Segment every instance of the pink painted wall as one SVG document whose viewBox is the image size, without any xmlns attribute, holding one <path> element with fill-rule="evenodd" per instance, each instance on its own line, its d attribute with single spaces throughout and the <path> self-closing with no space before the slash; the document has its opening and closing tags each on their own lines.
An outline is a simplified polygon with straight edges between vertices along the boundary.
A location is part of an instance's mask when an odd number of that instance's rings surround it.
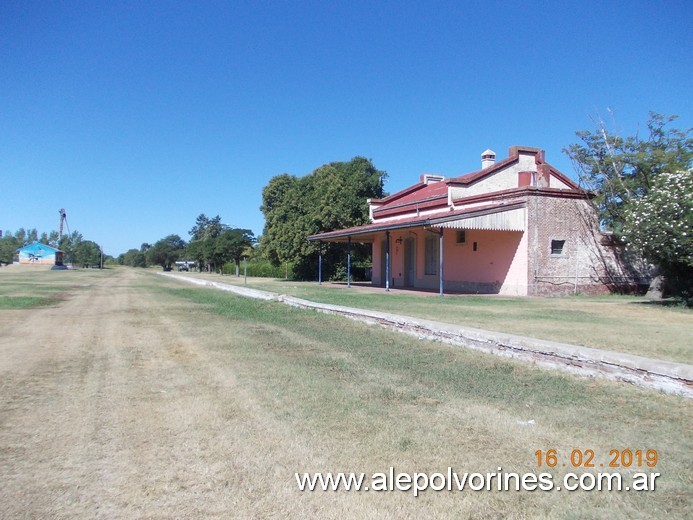
<svg viewBox="0 0 693 520">
<path fill-rule="evenodd" d="M 446 290 L 477 292 L 494 292 L 511 295 L 527 295 L 527 238 L 525 233 L 518 232 L 466 230 L 466 243 L 456 244 L 456 230 L 448 229 L 444 235 L 444 280 Z M 391 234 L 391 263 L 390 282 L 394 288 L 403 288 L 405 284 L 404 240 L 409 237 L 414 237 L 416 246 L 415 273 L 414 287 L 436 289 L 439 284 L 439 275 L 425 275 L 425 239 L 430 233 L 422 229 Z M 382 248 L 380 240 L 376 240 L 373 246 L 373 284 L 384 285 L 384 280 L 381 276 L 382 268 Z M 396 240 L 401 237 L 403 241 L 399 245 Z M 472 246 L 477 242 L 477 250 Z"/>
<path fill-rule="evenodd" d="M 503 231 L 467 230 L 465 244 L 457 244 L 454 230 L 446 230 L 444 246 L 445 262 L 444 279 L 450 283 L 452 290 L 456 281 L 471 284 L 468 290 L 473 290 L 473 284 L 492 284 L 500 294 L 522 295 L 527 293 L 527 242 L 526 233 Z M 474 252 L 475 241 L 478 247 Z"/>
</svg>

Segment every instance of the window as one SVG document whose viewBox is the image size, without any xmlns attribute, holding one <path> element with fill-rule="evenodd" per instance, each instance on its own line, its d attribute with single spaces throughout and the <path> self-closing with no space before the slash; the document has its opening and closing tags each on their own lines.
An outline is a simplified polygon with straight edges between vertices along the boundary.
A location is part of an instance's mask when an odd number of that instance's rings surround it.
<svg viewBox="0 0 693 520">
<path fill-rule="evenodd" d="M 456 243 L 459 244 L 464 244 L 466 241 L 466 230 L 457 230 L 456 235 Z"/>
<path fill-rule="evenodd" d="M 551 243 L 551 254 L 554 255 L 562 255 L 565 242 L 565 240 L 552 240 Z"/>
<path fill-rule="evenodd" d="M 427 236 L 425 242 L 425 275 L 436 275 L 439 261 L 438 238 L 434 236 Z"/>
</svg>

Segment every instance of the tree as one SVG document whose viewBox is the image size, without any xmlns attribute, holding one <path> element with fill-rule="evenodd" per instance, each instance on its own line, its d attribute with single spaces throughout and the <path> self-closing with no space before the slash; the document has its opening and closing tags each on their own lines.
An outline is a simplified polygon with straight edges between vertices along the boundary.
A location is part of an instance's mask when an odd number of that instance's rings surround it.
<svg viewBox="0 0 693 520">
<path fill-rule="evenodd" d="M 274 265 L 292 262 L 296 276 L 305 279 L 314 278 L 317 274 L 317 259 L 321 245 L 307 242 L 306 237 L 312 234 L 365 224 L 369 221 L 368 198 L 381 198 L 384 194 L 383 185 L 387 175 L 384 171 L 377 170 L 370 160 L 358 156 L 347 162 L 335 162 L 323 165 L 301 179 L 287 174 L 275 176 L 263 190 L 263 203 L 261 209 L 265 216 L 265 226 L 261 240 L 263 250 Z M 324 252 L 326 259 L 326 275 L 335 270 L 344 255 L 338 248 L 326 248 Z"/>
<path fill-rule="evenodd" d="M 75 250 L 83 239 L 83 235 L 79 231 L 75 230 L 68 235 L 63 235 L 60 239 L 56 247 L 64 252 L 64 258 L 66 263 L 77 264 L 75 256 Z"/>
<path fill-rule="evenodd" d="M 174 262 L 179 259 L 182 254 L 184 254 L 186 244 L 179 236 L 174 234 L 166 237 L 156 242 L 145 254 L 148 265 L 160 265 L 165 270 L 171 270 Z"/>
<path fill-rule="evenodd" d="M 638 133 L 624 138 L 611 133 L 602 121 L 597 122 L 598 129 L 594 132 L 586 131 L 576 132 L 582 143 L 572 145 L 563 151 L 571 158 L 580 178 L 581 185 L 595 193 L 593 201 L 599 213 L 602 226 L 612 231 L 618 241 L 629 244 L 630 252 L 639 247 L 643 247 L 638 253 L 659 267 L 665 277 L 672 277 L 672 282 L 688 271 L 679 269 L 683 252 L 677 249 L 677 260 L 673 260 L 672 242 L 678 232 L 669 228 L 668 219 L 681 209 L 673 199 L 679 192 L 673 181 L 686 185 L 675 172 L 687 172 L 693 165 L 693 138 L 689 137 L 693 129 L 681 130 L 667 127 L 678 117 L 651 113 L 647 125 L 647 134 L 643 139 Z M 644 222 L 643 212 L 654 217 L 648 222 Z M 683 288 L 687 285 L 676 282 L 675 287 Z M 666 202 L 668 206 L 654 207 Z M 645 234 L 651 234 L 647 240 Z"/>
<path fill-rule="evenodd" d="M 203 240 L 211 238 L 213 239 L 219 236 L 223 230 L 229 227 L 221 223 L 221 217 L 218 215 L 211 219 L 207 217 L 203 212 L 196 218 L 196 223 L 189 232 L 191 236 L 191 241 Z"/>
<path fill-rule="evenodd" d="M 59 235 L 58 231 L 52 230 L 48 235 L 48 245 L 58 248 L 59 239 Z"/>
<path fill-rule="evenodd" d="M 249 246 L 251 247 L 255 240 L 253 232 L 247 229 L 226 229 L 216 238 L 215 248 L 220 257 L 222 264 L 232 260 L 234 261 L 236 269 L 236 276 L 240 276 L 240 263 Z"/>
<path fill-rule="evenodd" d="M 133 248 L 124 253 L 120 255 L 117 260 L 118 264 L 123 265 L 134 267 L 146 267 L 146 262 L 145 253 L 146 252 Z"/>
<path fill-rule="evenodd" d="M 202 240 L 198 240 L 189 242 L 186 252 L 186 259 L 195 261 L 200 271 L 202 270 L 202 266 L 205 265 L 205 253 Z"/>
<path fill-rule="evenodd" d="M 693 129 L 684 130 L 671 129 L 666 126 L 678 116 L 665 116 L 651 112 L 647 124 L 648 134 L 643 138 L 638 134 L 624 138 L 610 132 L 603 121 L 597 121 L 597 128 L 595 132 L 583 131 L 575 133 L 583 142 L 571 145 L 563 151 L 570 157 L 580 178 L 581 185 L 596 194 L 594 201 L 598 209 L 603 226 L 619 235 L 623 224 L 623 209 L 629 202 L 647 194 L 657 176 L 665 172 L 675 172 L 689 169 L 693 160 L 693 138 L 688 137 Z"/>
<path fill-rule="evenodd" d="M 74 258 L 73 260 L 74 264 L 84 266 L 100 265 L 101 261 L 101 250 L 98 244 L 92 241 L 84 240 L 78 243 L 74 248 Z"/>
<path fill-rule="evenodd" d="M 26 244 L 27 242 L 27 234 L 26 230 L 22 227 L 23 228 L 20 228 L 15 232 L 14 237 L 20 242 L 22 246 Z"/>
<path fill-rule="evenodd" d="M 689 306 L 693 305 L 693 169 L 674 173 L 662 173 L 658 175 L 648 193 L 642 197 L 630 201 L 624 211 L 623 239 L 629 248 L 635 248 L 649 261 L 659 266 L 660 270 L 665 277 L 665 288 L 670 293 L 683 297 Z"/>
<path fill-rule="evenodd" d="M 214 271 L 218 267 L 222 267 L 224 262 L 230 259 L 224 259 L 224 250 L 217 247 L 217 239 L 230 227 L 221 223 L 221 217 L 218 215 L 210 219 L 203 213 L 197 217 L 196 222 L 189 232 L 191 236 L 191 241 L 188 247 L 187 252 L 188 257 L 196 261 L 199 266 L 206 265 L 208 271 Z"/>
<path fill-rule="evenodd" d="M 191 242 L 198 240 L 202 240 L 204 237 L 206 228 L 209 224 L 209 219 L 203 212 L 197 217 L 195 225 L 190 229 L 189 233 L 191 237 Z"/>
<path fill-rule="evenodd" d="M 57 231 L 54 230 L 47 234 L 44 232 L 40 234 L 39 242 L 48 245 L 52 247 L 58 247 L 59 235 Z"/>
<path fill-rule="evenodd" d="M 20 240 L 8 232 L 0 239 L 0 263 L 11 264 L 14 260 L 16 250 L 24 245 Z"/>
</svg>

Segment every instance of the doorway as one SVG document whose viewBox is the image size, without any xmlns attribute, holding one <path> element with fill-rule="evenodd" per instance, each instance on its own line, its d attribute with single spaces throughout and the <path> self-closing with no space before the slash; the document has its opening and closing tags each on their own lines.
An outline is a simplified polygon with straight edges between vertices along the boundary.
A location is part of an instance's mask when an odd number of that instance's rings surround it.
<svg viewBox="0 0 693 520">
<path fill-rule="evenodd" d="M 414 237 L 409 237 L 404 240 L 404 287 L 414 287 L 416 278 L 416 243 Z"/>
</svg>

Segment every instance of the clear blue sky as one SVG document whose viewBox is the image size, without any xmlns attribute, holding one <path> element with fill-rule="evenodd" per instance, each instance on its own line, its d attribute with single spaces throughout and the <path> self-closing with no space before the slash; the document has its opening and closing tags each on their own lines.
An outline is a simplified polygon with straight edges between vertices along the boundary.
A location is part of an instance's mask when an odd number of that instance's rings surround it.
<svg viewBox="0 0 693 520">
<path fill-rule="evenodd" d="M 502 160 L 512 144 L 545 148 L 548 161 L 573 177 L 572 166 L 561 150 L 576 141 L 575 130 L 592 129 L 591 116 L 614 117 L 615 129 L 627 136 L 645 125 L 649 111 L 679 115 L 678 128 L 693 126 L 691 95 L 693 91 L 693 1 L 538 2 L 448 1 L 429 2 L 343 1 L 164 2 L 160 1 L 60 1 L 2 0 L 0 10 L 0 229 L 14 231 L 20 227 L 57 230 L 60 208 L 66 208 L 69 225 L 114 255 L 174 233 L 187 240 L 197 214 L 220 215 L 224 223 L 262 233 L 261 190 L 273 176 L 283 173 L 305 175 L 324 163 L 366 156 L 390 175 L 385 189 L 392 193 L 416 182 L 423 171 L 453 176 L 479 169 L 481 151 L 491 147 Z"/>
</svg>

